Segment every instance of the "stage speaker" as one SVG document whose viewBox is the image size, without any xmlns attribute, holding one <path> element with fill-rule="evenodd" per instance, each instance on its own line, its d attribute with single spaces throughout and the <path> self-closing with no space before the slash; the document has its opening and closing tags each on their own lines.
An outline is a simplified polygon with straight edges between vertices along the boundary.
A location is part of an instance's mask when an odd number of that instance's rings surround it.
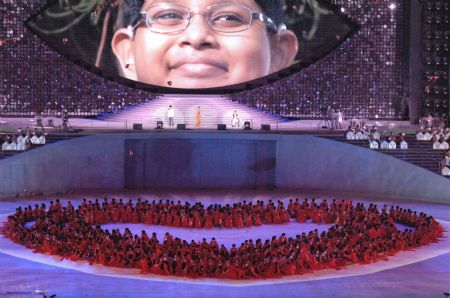
<svg viewBox="0 0 450 298">
<path fill-rule="evenodd" d="M 177 130 L 186 130 L 186 124 L 177 124 Z"/>
<path fill-rule="evenodd" d="M 143 128 L 142 124 L 140 123 L 133 123 L 133 130 L 142 130 Z"/>
<path fill-rule="evenodd" d="M 220 130 L 226 130 L 226 124 L 217 124 L 217 129 Z"/>
<path fill-rule="evenodd" d="M 156 125 L 156 129 L 163 129 L 163 121 L 159 121 L 161 120 L 157 121 Z"/>
<path fill-rule="evenodd" d="M 261 124 L 261 130 L 271 130 L 270 124 Z"/>
<path fill-rule="evenodd" d="M 244 130 L 250 130 L 252 129 L 250 121 L 245 121 L 244 124 L 244 128 L 243 126 Z"/>
</svg>

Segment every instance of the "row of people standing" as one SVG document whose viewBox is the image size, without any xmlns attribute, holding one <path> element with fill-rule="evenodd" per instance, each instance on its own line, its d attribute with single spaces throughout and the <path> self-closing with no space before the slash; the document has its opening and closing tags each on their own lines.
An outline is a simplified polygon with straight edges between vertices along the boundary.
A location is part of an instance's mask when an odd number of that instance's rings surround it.
<svg viewBox="0 0 450 298">
<path fill-rule="evenodd" d="M 397 138 L 388 137 L 384 137 L 382 141 L 380 142 L 379 140 L 375 140 L 373 136 L 371 136 L 373 135 L 369 136 L 369 148 L 372 149 L 380 149 L 384 150 L 391 149 L 396 149 L 398 148 L 404 150 L 408 149 L 408 144 L 405 139 L 403 134 L 401 135 Z"/>
<path fill-rule="evenodd" d="M 29 149 L 31 145 L 42 145 L 46 143 L 46 137 L 47 133 L 44 130 L 38 131 L 37 127 L 33 132 L 28 126 L 24 131 L 20 127 L 15 134 L 3 134 L 3 142 L 1 148 L 4 151 L 23 151 Z"/>
<path fill-rule="evenodd" d="M 330 129 L 342 129 L 343 127 L 344 117 L 343 112 L 339 109 L 335 110 L 328 106 L 326 113 L 327 121 L 329 121 L 330 127 Z"/>
<path fill-rule="evenodd" d="M 174 127 L 175 125 L 174 119 L 175 117 L 175 110 L 173 106 L 169 104 L 166 115 L 169 123 L 169 127 Z M 234 129 L 241 126 L 241 122 L 237 110 L 234 110 L 231 120 L 231 125 Z M 202 126 L 202 113 L 201 108 L 199 105 L 196 110 L 195 119 L 195 127 L 197 128 L 201 128 Z"/>
<path fill-rule="evenodd" d="M 174 127 L 175 125 L 174 119 L 175 117 L 175 110 L 173 106 L 171 105 L 169 105 L 169 106 L 166 113 L 167 118 L 169 123 L 169 127 Z M 200 106 L 198 106 L 196 111 L 195 122 L 195 126 L 196 128 L 200 128 L 202 125 L 202 114 Z"/>
</svg>

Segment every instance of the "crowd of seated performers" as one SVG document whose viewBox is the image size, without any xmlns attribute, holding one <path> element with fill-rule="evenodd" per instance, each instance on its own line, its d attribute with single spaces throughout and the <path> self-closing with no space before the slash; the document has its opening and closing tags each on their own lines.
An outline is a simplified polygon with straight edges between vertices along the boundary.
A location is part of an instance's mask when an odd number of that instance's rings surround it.
<svg viewBox="0 0 450 298">
<path fill-rule="evenodd" d="M 450 150 L 447 150 L 443 158 L 440 160 L 439 165 L 441 172 L 442 175 L 445 176 L 450 176 Z"/>
<path fill-rule="evenodd" d="M 366 126 L 360 127 L 357 125 L 355 128 L 349 127 L 345 135 L 347 140 L 368 140 L 370 149 L 398 149 L 396 148 L 404 149 L 408 149 L 408 144 L 405 139 L 405 134 L 401 133 L 395 136 L 393 132 L 388 133 L 384 132 L 381 133 L 378 131 L 376 126 L 374 126 L 369 130 Z"/>
<path fill-rule="evenodd" d="M 448 150 L 450 147 L 449 148 L 450 136 L 450 129 L 448 128 L 441 128 L 441 127 L 433 129 L 434 128 L 429 127 L 425 129 L 424 127 L 420 127 L 419 131 L 416 134 L 416 139 L 420 141 L 427 141 L 432 143 L 432 148 L 435 150 Z"/>
<path fill-rule="evenodd" d="M 372 131 L 371 129 L 370 132 L 366 126 L 364 126 L 356 125 L 355 127 L 351 126 L 349 126 L 345 134 L 346 139 L 349 140 L 367 140 L 369 137 Z M 376 132 L 376 127 L 374 127 L 375 129 Z"/>
<path fill-rule="evenodd" d="M 24 131 L 20 127 L 15 134 L 2 134 L 2 141 L 1 150 L 6 151 L 23 151 L 29 149 L 31 145 L 42 145 L 46 143 L 46 139 L 47 133 L 43 129 L 39 131 L 36 127 L 33 132 L 28 126 Z"/>
<path fill-rule="evenodd" d="M 441 115 L 434 115 L 430 113 L 428 113 L 428 115 L 420 120 L 421 126 L 432 129 L 433 127 L 444 128 L 446 127 L 447 119 L 446 115 L 445 114 Z"/>
<path fill-rule="evenodd" d="M 93 203 L 84 199 L 80 209 L 83 220 L 90 224 L 116 223 L 120 222 L 143 223 L 153 225 L 160 225 L 187 228 L 201 228 L 210 229 L 214 227 L 219 228 L 241 228 L 255 226 L 259 226 L 263 224 L 282 224 L 290 221 L 290 217 L 288 211 L 280 200 L 276 204 L 271 201 L 266 205 L 261 201 L 254 203 L 244 201 L 241 203 L 231 205 L 227 204 L 223 206 L 217 204 L 206 207 L 199 202 L 192 205 L 188 202 L 182 205 L 180 201 L 176 203 L 173 201 L 158 201 L 149 202 L 138 199 L 135 206 L 131 200 L 124 202 L 120 199 L 117 201 L 113 198 L 110 202 L 104 199 L 102 203 L 97 200 Z M 51 202 L 50 209 L 54 205 Z M 70 202 L 68 207 L 72 208 Z"/>
<path fill-rule="evenodd" d="M 283 210 L 281 202 L 276 205 L 272 202 L 241 203 L 230 206 L 214 205 L 206 208 L 200 203 L 189 205 L 167 201 L 149 202 L 140 200 L 136 203 L 105 199 L 101 201 L 84 201 L 77 207 L 69 203 L 65 207 L 58 201 L 50 204 L 49 208 L 44 204 L 19 208 L 8 219 L 2 231 L 5 236 L 39 253 L 55 255 L 74 261 L 85 260 L 91 264 L 138 269 L 143 273 L 194 278 L 258 279 L 302 274 L 326 268 L 339 269 L 351 264 L 365 264 L 384 260 L 402 250 L 406 250 L 437 241 L 443 232 L 442 226 L 431 216 L 395 206 L 388 208 L 385 204 L 380 210 L 375 203 L 366 206 L 362 203 L 353 204 L 350 200 L 319 201 L 314 200 L 291 200 L 286 210 L 290 220 L 301 222 L 311 220 L 317 223 L 333 223 L 329 230 L 320 233 L 316 230 L 290 237 L 283 234 L 267 239 L 249 239 L 228 248 L 216 240 L 188 241 L 166 233 L 163 238 L 158 238 L 156 233 L 148 234 L 143 230 L 139 235 L 134 235 L 127 227 L 123 234 L 117 229 L 102 229 L 101 224 L 108 222 L 147 222 L 174 226 L 175 219 L 167 221 L 169 215 L 191 214 L 188 218 L 193 218 L 192 228 L 208 228 L 207 213 L 211 216 L 212 225 L 227 228 L 225 224 L 221 225 L 216 218 L 226 214 L 236 215 L 251 214 L 261 214 L 265 223 L 282 223 L 271 210 Z M 396 222 L 410 227 L 404 230 L 397 228 Z M 241 226 L 233 219 L 233 226 Z M 155 222 L 155 213 L 159 219 Z"/>
</svg>

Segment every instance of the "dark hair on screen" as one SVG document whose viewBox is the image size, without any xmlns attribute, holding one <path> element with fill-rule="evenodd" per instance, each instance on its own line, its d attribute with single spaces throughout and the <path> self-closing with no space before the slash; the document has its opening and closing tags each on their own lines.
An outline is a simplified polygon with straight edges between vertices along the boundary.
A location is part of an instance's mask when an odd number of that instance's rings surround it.
<svg viewBox="0 0 450 298">
<path fill-rule="evenodd" d="M 145 1 L 143 0 L 124 0 L 124 2 L 120 5 L 119 9 L 116 23 L 114 27 L 114 31 L 128 26 L 129 25 L 135 25 L 138 21 L 140 16 L 139 15 L 142 6 Z M 267 17 L 271 18 L 278 28 L 283 22 L 284 16 L 283 6 L 285 1 L 281 0 L 253 0 L 258 4 L 262 11 Z"/>
</svg>

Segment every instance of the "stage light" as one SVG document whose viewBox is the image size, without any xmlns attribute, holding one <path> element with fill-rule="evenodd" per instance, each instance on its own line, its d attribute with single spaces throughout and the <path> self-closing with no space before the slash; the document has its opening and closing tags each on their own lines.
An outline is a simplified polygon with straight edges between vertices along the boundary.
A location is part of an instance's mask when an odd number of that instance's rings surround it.
<svg viewBox="0 0 450 298">
<path fill-rule="evenodd" d="M 270 124 L 261 124 L 261 130 L 271 130 L 271 128 Z"/>
</svg>

